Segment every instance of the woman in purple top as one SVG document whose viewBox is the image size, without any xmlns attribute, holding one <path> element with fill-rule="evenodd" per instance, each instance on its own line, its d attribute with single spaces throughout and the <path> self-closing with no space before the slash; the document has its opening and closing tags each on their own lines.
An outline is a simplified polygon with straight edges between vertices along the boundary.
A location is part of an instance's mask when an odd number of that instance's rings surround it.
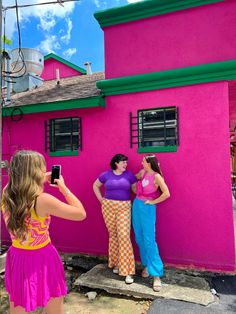
<svg viewBox="0 0 236 314">
<path fill-rule="evenodd" d="M 101 204 L 103 217 L 109 234 L 109 242 L 108 265 L 109 268 L 113 268 L 113 272 L 122 276 L 125 276 L 125 281 L 127 284 L 133 283 L 134 280 L 132 276 L 135 274 L 135 263 L 132 246 L 130 238 L 131 212 L 131 189 L 135 189 L 136 177 L 128 170 L 126 170 L 128 158 L 121 154 L 116 154 L 111 160 L 110 164 L 111 169 L 102 173 L 94 183 L 93 186 L 94 193 Z M 103 184 L 105 188 L 105 194 L 103 198 L 100 189 Z"/>
</svg>

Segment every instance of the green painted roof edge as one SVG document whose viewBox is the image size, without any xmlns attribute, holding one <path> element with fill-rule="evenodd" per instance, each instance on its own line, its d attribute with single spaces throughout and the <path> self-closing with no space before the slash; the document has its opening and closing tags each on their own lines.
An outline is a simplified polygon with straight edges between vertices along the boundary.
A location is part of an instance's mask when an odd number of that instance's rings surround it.
<svg viewBox="0 0 236 314">
<path fill-rule="evenodd" d="M 231 60 L 220 62 L 200 65 L 158 72 L 154 72 L 143 74 L 110 79 L 98 81 L 96 84 L 105 96 L 122 94 L 169 88 L 212 82 L 236 79 L 236 60 Z"/>
<path fill-rule="evenodd" d="M 45 56 L 44 55 L 44 59 L 45 61 L 51 58 L 52 58 L 72 68 L 82 73 L 82 74 L 86 74 L 86 70 L 66 60 L 61 57 L 58 56 L 53 53 L 51 53 L 49 54 Z"/>
<path fill-rule="evenodd" d="M 124 6 L 112 8 L 107 10 L 99 11 L 94 13 L 94 16 L 97 20 L 102 28 L 108 26 L 115 25 L 146 18 L 165 14 L 177 11 L 191 8 L 204 5 L 220 2 L 224 2 L 226 0 L 147 0 L 142 2 L 132 3 Z"/>
<path fill-rule="evenodd" d="M 21 110 L 23 114 L 39 113 L 44 112 L 48 112 L 64 110 L 77 109 L 82 108 L 101 107 L 105 107 L 105 97 L 101 96 L 94 96 L 96 97 L 82 98 L 81 99 L 65 100 L 56 102 L 32 104 L 28 105 L 11 107 L 3 107 L 2 112 L 3 117 L 14 115 L 19 115 Z"/>
</svg>

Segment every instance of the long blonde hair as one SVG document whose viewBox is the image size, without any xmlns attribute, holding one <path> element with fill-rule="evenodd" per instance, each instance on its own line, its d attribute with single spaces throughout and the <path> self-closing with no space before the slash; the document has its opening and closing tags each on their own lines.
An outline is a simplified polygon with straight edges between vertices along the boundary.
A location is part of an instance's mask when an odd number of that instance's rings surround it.
<svg viewBox="0 0 236 314">
<path fill-rule="evenodd" d="M 27 225 L 26 221 L 31 217 L 31 210 L 38 195 L 42 192 L 44 179 L 45 176 L 44 171 L 46 170 L 44 157 L 40 154 L 34 151 L 29 151 L 23 150 L 15 153 L 11 160 L 9 168 L 9 180 L 7 186 L 4 188 L 2 196 L 2 205 L 7 216 L 7 228 L 11 234 L 20 239 L 24 239 L 27 233 Z"/>
</svg>

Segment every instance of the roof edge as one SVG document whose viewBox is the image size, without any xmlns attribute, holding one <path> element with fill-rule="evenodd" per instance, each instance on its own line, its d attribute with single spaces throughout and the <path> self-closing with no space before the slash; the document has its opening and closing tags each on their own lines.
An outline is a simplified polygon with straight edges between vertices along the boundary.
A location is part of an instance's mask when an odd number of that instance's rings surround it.
<svg viewBox="0 0 236 314">
<path fill-rule="evenodd" d="M 70 67 L 71 68 L 72 68 L 77 71 L 83 73 L 81 74 L 86 74 L 86 70 L 74 64 L 69 61 L 66 60 L 61 57 L 56 55 L 53 53 L 49 53 L 48 55 L 44 56 L 44 61 L 45 61 L 51 58 L 56 60 Z"/>
<path fill-rule="evenodd" d="M 235 60 L 231 60 L 213 63 L 204 64 L 182 68 L 180 68 L 158 72 L 154 72 L 142 74 L 109 79 L 97 81 L 96 85 L 101 90 L 102 94 L 106 96 L 123 94 L 155 90 L 193 85 L 198 84 L 215 82 L 236 79 L 236 58 Z"/>
<path fill-rule="evenodd" d="M 191 8 L 219 2 L 223 2 L 226 0 L 147 0 L 142 2 L 132 3 L 124 6 L 112 8 L 107 10 L 99 11 L 94 13 L 94 16 L 97 20 L 102 28 L 113 25 L 115 25 L 142 19 L 146 18 L 165 14 L 177 11 Z"/>
<path fill-rule="evenodd" d="M 20 106 L 4 107 L 2 109 L 2 116 L 4 117 L 25 114 L 37 113 L 48 112 L 65 110 L 76 109 L 88 108 L 95 107 L 105 107 L 105 97 L 102 95 L 98 95 L 100 96 L 96 96 L 85 98 L 75 99 L 59 101 L 46 103 L 38 103 Z"/>
</svg>

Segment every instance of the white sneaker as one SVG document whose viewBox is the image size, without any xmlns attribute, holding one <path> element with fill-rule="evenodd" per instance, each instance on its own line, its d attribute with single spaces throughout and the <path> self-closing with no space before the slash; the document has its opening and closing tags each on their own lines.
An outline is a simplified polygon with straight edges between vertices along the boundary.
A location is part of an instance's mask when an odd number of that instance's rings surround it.
<svg viewBox="0 0 236 314">
<path fill-rule="evenodd" d="M 130 275 L 127 275 L 125 278 L 125 283 L 128 284 L 132 284 L 134 282 L 134 278 Z"/>
<path fill-rule="evenodd" d="M 119 274 L 119 268 L 118 267 L 114 267 L 113 270 L 114 275 L 115 274 Z"/>
</svg>

